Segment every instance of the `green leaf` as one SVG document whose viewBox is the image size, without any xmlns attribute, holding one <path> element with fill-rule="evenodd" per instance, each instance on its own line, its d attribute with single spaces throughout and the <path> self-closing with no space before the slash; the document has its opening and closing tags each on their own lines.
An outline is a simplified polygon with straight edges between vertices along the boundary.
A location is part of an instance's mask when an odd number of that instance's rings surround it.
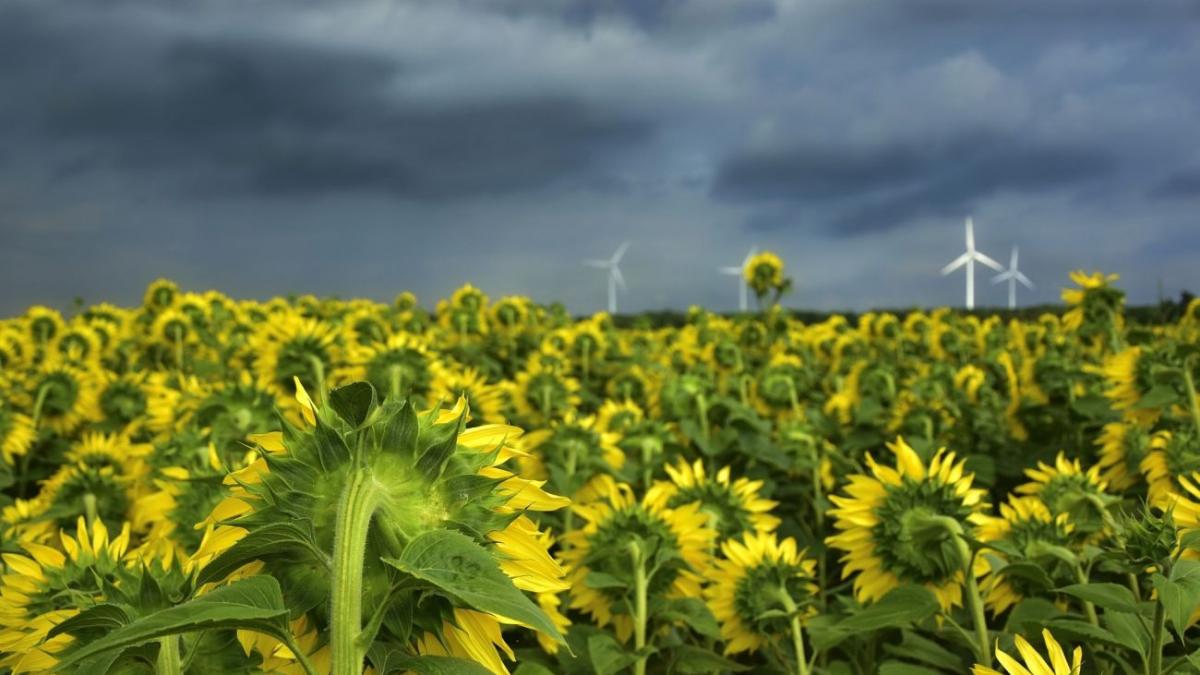
<svg viewBox="0 0 1200 675">
<path fill-rule="evenodd" d="M 1062 616 L 1063 612 L 1052 602 L 1044 598 L 1033 597 L 1022 600 L 1011 610 L 1005 625 L 1005 631 L 1013 633 L 1035 634 L 1048 624 L 1050 620 Z"/>
<path fill-rule="evenodd" d="M 587 644 L 589 657 L 596 675 L 612 675 L 633 664 L 636 659 L 634 655 L 627 653 L 613 637 L 605 633 L 601 633 L 588 638 Z"/>
<path fill-rule="evenodd" d="M 285 555 L 300 555 L 317 560 L 331 569 L 331 564 L 327 555 L 319 550 L 310 533 L 297 524 L 286 522 L 278 522 L 255 528 L 252 532 L 215 558 L 198 573 L 197 586 L 222 580 L 247 563 L 252 561 Z"/>
<path fill-rule="evenodd" d="M 585 585 L 589 588 L 595 589 L 614 588 L 625 588 L 629 585 L 615 576 L 604 572 L 589 571 L 585 579 Z"/>
<path fill-rule="evenodd" d="M 1167 620 L 1181 633 L 1187 630 L 1192 613 L 1200 602 L 1200 561 L 1190 560 L 1180 560 L 1172 567 L 1170 580 L 1157 573 L 1151 577 L 1151 582 L 1158 594 L 1158 599 L 1164 606 Z"/>
<path fill-rule="evenodd" d="M 372 409 L 376 404 L 376 393 L 374 387 L 368 382 L 360 381 L 333 390 L 329 395 L 329 403 L 338 416 L 353 428 L 357 429 L 365 422 Z"/>
<path fill-rule="evenodd" d="M 395 645 L 378 643 L 369 652 L 369 659 L 376 672 L 380 675 L 388 675 L 395 672 L 412 673 L 416 675 L 491 675 L 491 671 L 476 662 L 457 658 L 437 656 L 413 656 Z"/>
<path fill-rule="evenodd" d="M 397 402 L 388 401 L 383 405 L 387 415 L 387 421 L 382 427 L 382 432 L 379 440 L 379 444 L 385 452 L 409 454 L 415 451 L 419 434 L 419 421 L 411 404 L 405 401 Z"/>
<path fill-rule="evenodd" d="M 902 640 L 900 645 L 885 644 L 884 649 L 889 655 L 923 663 L 938 668 L 952 672 L 960 671 L 963 664 L 960 658 L 937 642 L 926 638 L 912 631 L 906 630 L 902 632 Z"/>
<path fill-rule="evenodd" d="M 684 675 L 697 675 L 710 673 L 741 672 L 749 670 L 748 667 L 725 658 L 707 649 L 691 645 L 682 645 L 673 650 L 674 658 L 674 672 Z"/>
<path fill-rule="evenodd" d="M 1133 613 L 1119 612 L 1106 612 L 1102 618 L 1106 627 L 1119 642 L 1144 658 L 1149 653 L 1151 639 L 1143 621 Z"/>
<path fill-rule="evenodd" d="M 428 446 L 418 458 L 415 466 L 418 471 L 429 480 L 435 480 L 440 477 L 449 458 L 457 450 L 458 434 L 458 429 L 462 422 L 461 418 L 448 426 L 435 430 L 439 434 L 444 434 L 444 438 L 436 438 L 432 444 Z"/>
<path fill-rule="evenodd" d="M 417 536 L 407 545 L 399 558 L 383 560 L 388 564 L 434 586 L 440 591 L 472 608 L 496 614 L 529 626 L 561 642 L 563 638 L 549 618 L 532 601 L 516 588 L 488 551 L 471 539 L 459 533 L 446 530 L 434 530 Z"/>
<path fill-rule="evenodd" d="M 1136 649 L 1136 643 L 1131 643 L 1120 638 L 1107 629 L 1093 625 L 1087 621 L 1069 618 L 1059 618 L 1048 622 L 1047 627 L 1056 635 L 1063 634 L 1070 636 L 1079 641 L 1102 642 L 1113 645 Z"/>
<path fill-rule="evenodd" d="M 1114 611 L 1132 613 L 1138 613 L 1137 603 L 1131 592 L 1127 587 L 1117 584 L 1105 582 L 1098 583 L 1076 584 L 1057 589 L 1061 592 L 1081 600 L 1092 602 L 1095 606 Z"/>
<path fill-rule="evenodd" d="M 851 632 L 864 632 L 877 630 L 883 628 L 903 628 L 932 616 L 939 610 L 940 606 L 934 594 L 923 586 L 907 585 L 892 590 L 875 604 L 868 606 L 838 623 L 839 630 Z"/>
<path fill-rule="evenodd" d="M 681 598 L 668 601 L 657 613 L 658 618 L 670 621 L 682 621 L 698 634 L 715 639 L 720 639 L 720 628 L 716 619 L 703 601 L 697 598 Z"/>
<path fill-rule="evenodd" d="M 879 675 L 943 675 L 941 671 L 936 670 L 921 666 L 898 661 L 888 661 L 881 664 L 878 671 Z"/>
<path fill-rule="evenodd" d="M 132 619 L 130 614 L 125 608 L 113 603 L 101 603 L 87 609 L 74 616 L 63 621 L 52 628 L 47 634 L 48 639 L 63 633 L 78 637 L 95 632 L 106 633 L 119 628 L 129 623 Z"/>
<path fill-rule="evenodd" d="M 279 585 L 273 577 L 263 575 L 247 578 L 175 606 L 142 617 L 87 644 L 65 656 L 60 662 L 60 669 L 66 669 L 94 656 L 113 650 L 122 650 L 166 636 L 201 630 L 228 629 L 246 629 L 266 634 L 285 640 L 289 638 L 288 611 L 284 605 Z"/>
<path fill-rule="evenodd" d="M 555 673 L 543 665 L 533 662 L 521 662 L 513 672 L 513 675 L 555 675 Z"/>
<path fill-rule="evenodd" d="M 1044 591 L 1054 588 L 1055 584 L 1042 566 L 1026 561 L 1018 561 L 1004 566 L 998 571 L 1006 577 L 1023 580 L 1032 584 L 1038 590 Z"/>
<path fill-rule="evenodd" d="M 1181 401 L 1180 397 L 1177 391 L 1172 386 L 1161 384 L 1154 386 L 1144 395 L 1140 398 L 1136 407 L 1139 409 L 1162 409 Z"/>
</svg>

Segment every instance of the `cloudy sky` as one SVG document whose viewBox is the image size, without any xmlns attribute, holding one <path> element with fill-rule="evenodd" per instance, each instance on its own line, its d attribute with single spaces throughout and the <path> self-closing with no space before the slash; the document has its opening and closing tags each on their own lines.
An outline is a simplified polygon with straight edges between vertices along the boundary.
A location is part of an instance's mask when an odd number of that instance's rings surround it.
<svg viewBox="0 0 1200 675">
<path fill-rule="evenodd" d="M 1200 5 L 1197 1 L 1055 0 L 858 2 L 853 0 L 504 0 L 328 1 L 5 0 L 0 5 L 0 316 L 38 302 L 66 307 L 74 297 L 132 304 L 157 276 L 170 276 L 188 288 L 256 298 L 294 291 L 382 299 L 411 288 L 428 305 L 468 280 L 495 296 L 520 293 L 586 313 L 604 306 L 603 273 L 579 265 L 632 240 L 623 268 L 630 287 L 622 309 L 736 305 L 735 281 L 716 275 L 716 266 L 738 263 L 751 244 L 780 252 L 798 286 L 788 305 L 826 309 L 961 303 L 963 278 L 939 278 L 937 270 L 963 250 L 963 217 L 974 215 L 980 249 L 1002 261 L 1020 244 L 1022 268 L 1039 286 L 1022 301 L 1053 301 L 1072 267 L 1120 272 L 1133 302 L 1200 287 Z M 1001 304 L 1006 293 L 979 274 L 979 304 Z"/>
</svg>

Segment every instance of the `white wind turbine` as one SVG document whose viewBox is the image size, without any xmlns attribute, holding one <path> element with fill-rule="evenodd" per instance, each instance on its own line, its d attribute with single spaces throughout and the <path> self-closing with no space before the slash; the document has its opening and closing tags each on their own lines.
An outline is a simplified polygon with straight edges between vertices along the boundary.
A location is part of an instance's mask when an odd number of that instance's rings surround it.
<svg viewBox="0 0 1200 675">
<path fill-rule="evenodd" d="M 756 247 L 752 247 L 747 254 L 740 266 L 729 266 L 717 268 L 722 275 L 734 276 L 738 278 L 739 290 L 739 310 L 745 313 L 748 309 L 748 285 L 745 280 L 744 275 L 745 268 L 757 253 Z"/>
<path fill-rule="evenodd" d="M 1012 249 L 1010 264 L 1008 269 L 993 277 L 992 282 L 994 284 L 1004 281 L 1008 281 L 1008 306 L 1011 310 L 1016 307 L 1016 283 L 1020 283 L 1030 290 L 1034 290 L 1034 284 L 1022 273 L 1018 270 L 1018 248 L 1015 244 Z"/>
<path fill-rule="evenodd" d="M 604 260 L 585 260 L 584 264 L 590 267 L 608 270 L 608 310 L 610 314 L 617 314 L 617 292 L 618 288 L 624 292 L 627 288 L 619 267 L 619 263 L 630 245 L 627 240 L 618 247 L 610 259 Z"/>
<path fill-rule="evenodd" d="M 965 224 L 966 236 L 966 252 L 944 267 L 940 272 L 944 276 L 965 265 L 966 269 L 966 310 L 974 309 L 974 263 L 977 261 L 997 271 L 1003 271 L 1003 267 L 996 261 L 975 249 L 975 245 L 972 218 L 968 217 Z"/>
</svg>

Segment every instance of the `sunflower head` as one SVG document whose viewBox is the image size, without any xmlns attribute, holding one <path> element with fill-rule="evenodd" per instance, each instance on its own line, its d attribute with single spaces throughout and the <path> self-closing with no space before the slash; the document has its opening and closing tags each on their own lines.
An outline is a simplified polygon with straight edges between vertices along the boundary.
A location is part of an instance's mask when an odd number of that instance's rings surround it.
<svg viewBox="0 0 1200 675">
<path fill-rule="evenodd" d="M 1063 649 L 1048 629 L 1043 629 L 1042 634 L 1048 659 L 1042 657 L 1040 653 L 1020 635 L 1015 636 L 1014 641 L 1021 658 L 1021 661 L 1000 650 L 996 650 L 996 658 L 1009 675 L 1082 675 L 1082 649 L 1075 646 L 1069 663 Z M 1002 675 L 999 671 L 983 665 L 975 665 L 972 670 L 972 675 Z"/>
<path fill-rule="evenodd" d="M 60 313 L 56 310 L 38 305 L 30 308 L 26 314 L 26 327 L 29 338 L 40 347 L 48 345 L 64 329 L 65 323 Z"/>
<path fill-rule="evenodd" d="M 377 606 L 384 601 L 409 602 L 416 608 L 411 625 L 412 639 L 418 642 L 422 633 L 433 633 L 446 645 L 463 636 L 448 630 L 463 609 L 449 596 L 413 586 L 398 600 L 394 594 L 397 569 L 386 562 L 403 556 L 407 547 L 421 536 L 453 530 L 488 552 L 518 589 L 535 593 L 564 591 L 563 570 L 548 555 L 549 540 L 523 512 L 557 510 L 570 502 L 542 491 L 541 483 L 524 480 L 502 466 L 520 453 L 511 445 L 522 431 L 505 425 L 485 425 L 466 429 L 467 407 L 463 398 L 455 409 L 418 413 L 406 399 L 378 400 L 370 383 L 359 382 L 330 392 L 319 406 L 313 403 L 300 382 L 295 385 L 303 423 L 299 426 L 283 421 L 283 431 L 256 437 L 262 449 L 259 458 L 225 480 L 232 490 L 207 518 L 205 537 L 192 560 L 192 565 L 236 569 L 229 561 L 259 561 L 264 571 L 279 579 L 290 607 L 309 616 L 323 631 L 327 626 L 331 584 L 327 569 L 313 552 L 334 550 L 339 508 L 352 485 L 371 507 L 362 581 L 364 608 Z M 257 536 L 282 522 L 301 523 L 309 546 L 247 552 L 237 542 Z M 479 631 L 467 631 L 472 641 L 462 652 L 491 666 L 497 646 L 487 635 L 499 636 L 499 621 L 512 622 L 506 617 L 478 612 Z M 379 639 L 399 639 L 404 625 L 385 620 Z"/>
<path fill-rule="evenodd" d="M 1079 538 L 1088 539 L 1101 535 L 1106 527 L 1108 509 L 1118 501 L 1117 497 L 1107 492 L 1107 483 L 1101 478 L 1099 466 L 1093 466 L 1085 471 L 1079 460 L 1068 460 L 1061 451 L 1052 465 L 1040 461 L 1036 468 L 1026 470 L 1025 474 L 1031 481 L 1016 488 L 1018 494 L 1035 496 L 1043 502 L 1054 516 L 1065 515 Z"/>
<path fill-rule="evenodd" d="M 843 577 L 857 573 L 854 584 L 855 594 L 861 602 L 872 602 L 903 583 L 923 584 L 934 592 L 944 609 L 960 603 L 964 564 L 957 539 L 970 530 L 984 508 L 985 491 L 972 487 L 973 475 L 965 472 L 963 461 L 956 461 L 954 453 L 939 449 L 927 465 L 902 438 L 889 446 L 895 456 L 895 468 L 878 464 L 869 454 L 866 459 L 872 475 L 851 475 L 844 495 L 830 497 L 836 508 L 831 510 L 838 533 L 828 538 L 829 545 L 845 551 Z"/>
<path fill-rule="evenodd" d="M 816 614 L 815 600 L 818 590 L 814 577 L 816 562 L 797 549 L 795 541 L 789 537 L 780 542 L 773 533 L 746 532 L 740 539 L 732 539 L 721 544 L 722 557 L 715 562 L 711 585 L 705 590 L 708 604 L 720 626 L 726 654 L 758 650 L 771 642 L 782 639 L 789 630 L 788 619 L 780 613 L 789 605 L 783 596 L 798 610 L 802 621 Z"/>
<path fill-rule="evenodd" d="M 179 293 L 179 286 L 172 281 L 160 278 L 150 283 L 144 293 L 143 306 L 152 313 L 156 313 L 170 307 L 174 302 Z"/>
<path fill-rule="evenodd" d="M 1070 555 L 1069 547 L 1073 544 L 1072 526 L 1066 513 L 1053 515 L 1043 502 L 1036 497 L 1014 496 L 1000 506 L 1000 517 L 987 516 L 979 520 L 978 539 L 1003 552 L 1004 563 L 1029 561 L 1044 569 L 1051 578 L 1065 585 L 1075 582 L 1073 570 L 1063 558 Z M 1029 582 L 1020 577 L 1005 575 L 1002 568 L 998 571 L 991 571 L 981 584 L 986 593 L 986 602 L 996 614 L 1004 612 L 1023 597 L 1047 590 L 1040 588 L 1029 588 Z"/>
<path fill-rule="evenodd" d="M 747 261 L 743 269 L 743 275 L 746 283 L 760 299 L 771 293 L 781 294 L 790 284 L 790 280 L 784 277 L 784 263 L 778 255 L 769 251 L 765 251 L 756 255 Z"/>
<path fill-rule="evenodd" d="M 1130 488 L 1140 481 L 1140 465 L 1149 449 L 1150 434 L 1140 425 L 1131 423 L 1113 422 L 1104 426 L 1096 442 L 1100 447 L 1097 466 L 1101 469 L 1101 478 L 1115 490 L 1120 491 Z"/>
<path fill-rule="evenodd" d="M 653 601 L 684 597 L 701 597 L 702 575 L 710 565 L 708 552 L 717 533 L 707 527 L 708 519 L 695 504 L 671 509 L 637 500 L 630 485 L 604 477 L 593 484 L 594 500 L 574 505 L 573 510 L 583 521 L 582 527 L 566 533 L 563 538 L 562 560 L 569 568 L 571 607 L 589 614 L 601 628 L 613 623 L 619 639 L 626 642 L 634 629 L 626 596 L 634 586 L 634 567 L 640 559 L 654 561 L 657 569 L 648 582 L 648 595 Z"/>
<path fill-rule="evenodd" d="M 744 477 L 732 480 L 730 467 L 722 468 L 713 475 L 708 474 L 701 459 L 691 464 L 681 461 L 677 466 L 664 466 L 670 480 L 656 482 L 646 493 L 645 502 L 673 508 L 692 503 L 698 503 L 702 512 L 709 516 L 709 526 L 716 531 L 723 540 L 735 538 L 746 532 L 766 533 L 773 531 L 780 521 L 770 512 L 778 503 L 761 497 L 762 481 L 752 481 Z"/>
</svg>

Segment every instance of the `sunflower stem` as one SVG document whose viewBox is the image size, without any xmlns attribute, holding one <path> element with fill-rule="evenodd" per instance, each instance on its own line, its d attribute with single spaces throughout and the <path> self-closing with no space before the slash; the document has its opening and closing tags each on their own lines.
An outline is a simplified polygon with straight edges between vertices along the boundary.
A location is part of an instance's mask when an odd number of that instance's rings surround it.
<svg viewBox="0 0 1200 675">
<path fill-rule="evenodd" d="M 317 395 L 316 402 L 319 403 L 323 402 L 325 398 L 325 369 L 324 364 L 320 358 L 312 354 L 307 354 L 307 359 L 312 368 L 315 381 Z"/>
<path fill-rule="evenodd" d="M 706 442 L 709 437 L 709 432 L 708 409 L 706 398 L 702 393 L 695 394 L 695 401 L 700 424 L 702 437 Z"/>
<path fill-rule="evenodd" d="M 169 635 L 159 639 L 159 648 L 155 668 L 156 675 L 182 675 L 182 669 L 179 646 L 179 635 Z"/>
<path fill-rule="evenodd" d="M 637 541 L 630 543 L 630 551 L 634 566 L 634 625 L 635 649 L 639 652 L 635 664 L 635 675 L 646 675 L 647 657 L 642 651 L 646 645 L 648 614 L 647 606 L 648 582 L 642 550 Z"/>
<path fill-rule="evenodd" d="M 821 505 L 824 500 L 821 479 L 821 452 L 813 445 L 814 462 L 812 473 L 812 480 L 813 500 L 818 542 L 823 542 L 825 526 L 824 521 L 824 511 Z M 818 558 L 818 602 L 821 610 L 826 609 L 826 597 L 825 593 L 826 577 L 826 552 L 822 550 Z"/>
<path fill-rule="evenodd" d="M 362 586 L 366 544 L 370 523 L 378 501 L 378 487 L 368 471 L 360 468 L 353 471 L 339 499 L 336 516 L 333 561 L 331 619 L 332 675 L 362 675 L 364 650 L 357 642 L 362 628 Z"/>
<path fill-rule="evenodd" d="M 36 395 L 34 406 L 32 412 L 32 427 L 36 430 L 40 421 L 43 409 L 46 399 L 49 394 L 52 385 L 47 382 L 40 386 Z"/>
<path fill-rule="evenodd" d="M 96 496 L 92 493 L 88 492 L 83 495 L 83 501 L 87 526 L 90 528 L 97 519 L 98 515 L 97 501 Z"/>
<path fill-rule="evenodd" d="M 789 616 L 794 649 L 797 662 L 796 675 L 809 675 L 808 661 L 804 644 L 801 624 L 797 606 L 785 588 L 781 586 L 777 590 L 777 596 Z"/>
<path fill-rule="evenodd" d="M 296 658 L 306 675 L 318 675 L 318 672 L 292 634 L 287 632 L 285 642 L 287 646 Z"/>
<path fill-rule="evenodd" d="M 973 570 L 974 555 L 967 541 L 959 532 L 953 535 L 963 566 L 963 572 L 967 593 L 967 598 L 978 645 L 979 653 L 982 664 L 990 668 L 992 664 L 991 652 L 989 642 L 989 634 L 982 600 Z"/>
<path fill-rule="evenodd" d="M 1162 671 L 1162 664 L 1163 638 L 1165 630 L 1165 607 L 1160 598 L 1155 604 L 1155 610 L 1151 632 L 1151 643 L 1148 664 L 1148 675 L 1160 675 Z"/>
<path fill-rule="evenodd" d="M 1084 599 L 1083 603 L 1089 622 L 1094 626 L 1099 627 L 1099 622 L 1094 603 Z M 1087 585 L 1088 578 L 1080 564 L 1076 561 L 1074 565 L 1074 572 L 1078 583 Z"/>
<path fill-rule="evenodd" d="M 175 350 L 176 368 L 182 372 L 183 368 L 183 348 L 182 331 L 177 324 L 172 329 L 172 333 Z"/>
<path fill-rule="evenodd" d="M 393 365 L 388 368 L 389 378 L 389 392 L 393 400 L 399 400 L 401 395 L 402 373 L 402 368 L 397 365 Z"/>
<path fill-rule="evenodd" d="M 1191 359 L 1186 359 L 1182 370 L 1183 374 L 1186 391 L 1189 399 L 1189 405 L 1192 416 L 1197 432 L 1200 432 L 1200 402 L 1197 401 L 1197 395 L 1194 380 L 1192 373 Z"/>
</svg>

